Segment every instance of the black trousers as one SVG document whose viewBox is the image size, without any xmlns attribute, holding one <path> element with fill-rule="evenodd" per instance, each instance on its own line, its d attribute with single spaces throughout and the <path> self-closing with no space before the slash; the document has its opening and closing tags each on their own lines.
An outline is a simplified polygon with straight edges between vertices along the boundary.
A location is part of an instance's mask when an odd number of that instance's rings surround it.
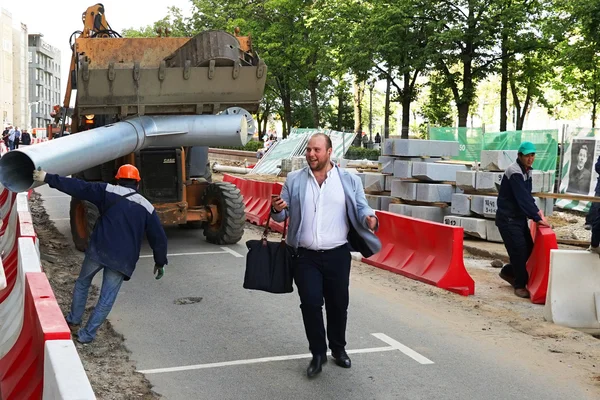
<svg viewBox="0 0 600 400">
<path fill-rule="evenodd" d="M 526 218 L 512 218 L 500 215 L 496 215 L 496 225 L 498 228 L 509 256 L 510 264 L 503 266 L 502 273 L 515 278 L 514 288 L 525 288 L 528 282 L 529 277 L 526 268 L 526 264 L 530 256 L 533 249 L 533 242 Z"/>
<path fill-rule="evenodd" d="M 312 354 L 324 354 L 327 349 L 322 309 L 325 303 L 327 319 L 327 337 L 330 349 L 335 352 L 344 349 L 346 344 L 345 337 L 349 299 L 349 280 L 351 261 L 349 246 L 345 245 L 334 249 L 323 251 L 315 251 L 299 248 L 297 255 L 294 259 L 294 280 L 298 289 L 301 302 L 301 309 L 307 338 L 309 342 L 309 348 Z"/>
</svg>

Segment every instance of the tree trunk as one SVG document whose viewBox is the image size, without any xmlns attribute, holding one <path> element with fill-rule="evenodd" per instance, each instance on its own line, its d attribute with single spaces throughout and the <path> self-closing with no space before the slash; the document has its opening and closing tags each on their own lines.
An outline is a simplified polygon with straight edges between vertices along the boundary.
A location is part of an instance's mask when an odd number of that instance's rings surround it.
<svg viewBox="0 0 600 400">
<path fill-rule="evenodd" d="M 261 139 L 263 135 L 262 132 L 262 123 L 264 112 L 263 113 L 257 112 L 256 116 L 256 120 L 258 129 L 258 135 L 259 141 L 263 140 Z"/>
<path fill-rule="evenodd" d="M 594 85 L 594 87 L 592 96 L 592 129 L 596 128 L 597 110 L 598 96 L 597 89 L 597 85 Z M 595 79 L 596 75 L 594 72 L 594 77 Z"/>
<path fill-rule="evenodd" d="M 592 110 L 592 128 L 593 130 L 596 126 L 596 122 L 597 106 L 597 101 L 595 100 L 593 101 Z"/>
<path fill-rule="evenodd" d="M 354 130 L 357 135 L 359 140 L 362 136 L 363 127 L 362 126 L 362 101 L 364 93 L 364 84 L 355 80 L 354 85 Z"/>
<path fill-rule="evenodd" d="M 516 129 L 517 131 L 521 131 L 523 130 L 524 122 L 529 112 L 531 100 L 531 88 L 528 88 L 525 101 L 523 105 L 523 109 L 518 112 L 517 115 L 517 120 Z"/>
<path fill-rule="evenodd" d="M 389 134 L 390 128 L 389 130 L 390 116 L 391 113 L 390 108 L 390 103 L 391 79 L 389 73 L 386 79 L 386 95 L 385 99 L 384 122 L 384 128 L 383 137 L 385 138 L 389 138 Z"/>
<path fill-rule="evenodd" d="M 402 105 L 402 122 L 401 139 L 408 139 L 409 135 L 410 110 L 411 98 L 411 89 L 410 85 L 411 77 L 410 73 L 404 73 L 403 79 L 404 83 L 403 89 L 401 97 Z"/>
<path fill-rule="evenodd" d="M 279 75 L 274 78 L 276 82 L 279 96 L 282 102 L 284 109 L 284 114 L 282 120 L 283 136 L 284 140 L 288 136 L 292 121 L 291 91 L 287 77 Z"/>
<path fill-rule="evenodd" d="M 460 102 L 462 103 L 457 104 L 458 118 L 458 127 L 466 127 L 467 125 L 469 110 L 469 104 L 465 102 Z"/>
<path fill-rule="evenodd" d="M 271 112 L 271 104 L 267 102 L 265 105 L 265 109 L 264 109 L 262 121 L 263 121 L 263 127 L 261 130 L 261 125 L 259 121 L 258 123 L 259 135 L 259 139 L 267 133 L 268 121 L 269 116 Z"/>
<path fill-rule="evenodd" d="M 284 115 L 283 134 L 283 138 L 287 138 L 290 132 L 291 125 L 292 121 L 292 115 L 291 96 L 287 96 L 287 97 L 282 99 L 284 107 Z"/>
<path fill-rule="evenodd" d="M 344 92 L 342 89 L 342 85 L 338 86 L 338 103 L 337 124 L 337 129 L 338 131 L 342 131 L 343 112 L 344 100 Z"/>
<path fill-rule="evenodd" d="M 317 90 L 318 84 L 315 79 L 311 79 L 308 83 L 311 101 L 311 106 L 313 121 L 313 128 L 320 128 L 320 119 L 318 103 L 318 95 Z"/>
<path fill-rule="evenodd" d="M 502 55 L 501 66 L 501 77 L 500 100 L 500 131 L 503 132 L 507 130 L 507 122 L 508 100 L 508 65 L 509 61 L 507 55 L 507 46 L 508 36 L 504 31 L 502 34 L 502 47 L 501 51 Z"/>
</svg>

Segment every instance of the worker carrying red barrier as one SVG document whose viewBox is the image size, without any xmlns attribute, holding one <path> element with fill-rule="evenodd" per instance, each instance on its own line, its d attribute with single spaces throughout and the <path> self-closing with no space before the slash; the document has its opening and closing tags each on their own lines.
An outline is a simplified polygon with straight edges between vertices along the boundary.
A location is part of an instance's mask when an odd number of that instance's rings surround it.
<svg viewBox="0 0 600 400">
<path fill-rule="evenodd" d="M 526 220 L 531 219 L 541 226 L 550 226 L 538 208 L 532 195 L 532 166 L 535 159 L 536 149 L 532 142 L 523 142 L 519 147 L 517 161 L 507 168 L 502 179 L 498 196 L 496 218 L 495 223 L 499 230 L 510 259 L 510 264 L 505 265 L 500 272 L 499 276 L 513 286 L 515 295 L 522 298 L 530 298 L 530 293 L 527 287 L 529 277 L 526 267 L 527 262 L 533 250 L 533 240 Z"/>
</svg>

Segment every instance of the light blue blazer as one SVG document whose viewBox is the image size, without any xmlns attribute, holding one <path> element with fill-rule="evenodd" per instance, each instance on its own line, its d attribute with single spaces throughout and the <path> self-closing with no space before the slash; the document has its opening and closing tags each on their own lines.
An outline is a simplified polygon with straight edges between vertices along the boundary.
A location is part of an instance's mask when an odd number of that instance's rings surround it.
<svg viewBox="0 0 600 400">
<path fill-rule="evenodd" d="M 350 228 L 348 236 L 348 242 L 352 250 L 359 252 L 366 258 L 380 251 L 381 247 L 380 241 L 374 233 L 369 230 L 366 221 L 367 216 L 375 216 L 375 212 L 369 206 L 366 200 L 362 184 L 359 177 L 335 166 L 338 170 L 346 200 L 346 206 Z M 288 227 L 287 244 L 295 249 L 298 248 L 300 237 L 300 229 L 302 222 L 302 209 L 309 177 L 309 166 L 299 170 L 291 172 L 287 177 L 281 193 L 281 198 L 288 204 L 288 208 L 278 213 L 272 212 L 272 217 L 275 221 L 282 222 L 289 216 Z"/>
</svg>

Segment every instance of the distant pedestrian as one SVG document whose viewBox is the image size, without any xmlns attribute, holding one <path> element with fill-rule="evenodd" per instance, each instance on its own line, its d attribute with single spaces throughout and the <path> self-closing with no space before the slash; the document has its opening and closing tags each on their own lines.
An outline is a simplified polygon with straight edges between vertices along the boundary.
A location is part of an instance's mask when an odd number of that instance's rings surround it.
<svg viewBox="0 0 600 400">
<path fill-rule="evenodd" d="M 381 142 L 381 136 L 379 132 L 378 131 L 375 137 L 375 140 L 374 140 L 376 144 L 380 144 Z"/>
<path fill-rule="evenodd" d="M 117 185 L 95 182 L 88 182 L 74 178 L 68 178 L 38 170 L 33 173 L 33 181 L 47 183 L 51 187 L 77 198 L 91 202 L 97 206 L 100 212 L 100 217 L 94 227 L 78 279 L 76 280 L 70 312 L 65 319 L 73 332 L 81 325 L 90 286 L 95 275 L 102 270 L 103 276 L 99 299 L 85 326 L 77 331 L 77 340 L 81 343 L 89 343 L 95 339 L 97 331 L 109 314 L 115 301 L 123 281 L 129 280 L 135 269 L 140 253 L 143 236 L 146 235 L 154 256 L 156 280 L 164 275 L 164 267 L 167 263 L 167 239 L 156 211 L 149 201 L 137 192 L 140 179 L 139 172 L 136 167 L 127 164 L 120 167 L 116 175 Z"/>
<path fill-rule="evenodd" d="M 9 147 L 9 127 L 6 127 L 2 134 L 2 139 L 4 142 L 7 149 L 8 151 Z"/>
<path fill-rule="evenodd" d="M 27 146 L 31 144 L 31 137 L 27 130 L 23 130 L 23 131 L 21 134 L 21 144 L 25 146 Z"/>
<path fill-rule="evenodd" d="M 18 127 L 15 127 L 14 144 L 14 149 L 18 149 L 20 144 L 21 136 L 21 132 Z"/>
<path fill-rule="evenodd" d="M 381 244 L 374 232 L 378 225 L 378 219 L 366 200 L 359 178 L 338 167 L 331 161 L 332 141 L 327 135 L 320 133 L 311 136 L 306 149 L 306 158 L 308 166 L 289 174 L 279 197 L 272 199 L 272 219 L 281 222 L 289 218 L 287 244 L 295 255 L 293 259 L 293 274 L 300 298 L 303 319 L 312 359 L 306 372 L 309 378 L 321 372 L 322 366 L 326 361 L 327 342 L 337 365 L 346 368 L 351 368 L 351 361 L 345 349 L 347 314 L 349 299 L 349 282 L 351 262 L 351 251 L 359 251 L 367 258 L 381 249 Z M 327 318 L 327 332 L 324 325 L 322 307 L 325 303 Z"/>
<path fill-rule="evenodd" d="M 9 151 L 15 150 L 14 149 L 15 131 L 12 126 L 10 127 L 9 128 L 9 132 L 8 136 L 9 140 Z"/>
<path fill-rule="evenodd" d="M 364 148 L 367 148 L 368 143 L 369 139 L 367 135 L 365 134 L 367 133 L 363 133 L 362 142 Z"/>
<path fill-rule="evenodd" d="M 500 272 L 500 277 L 512 285 L 516 296 L 523 298 L 529 298 L 530 294 L 526 287 L 529 279 L 526 268 L 526 264 L 533 248 L 533 242 L 527 222 L 528 218 L 534 220 L 538 225 L 549 226 L 539 210 L 531 193 L 532 189 L 532 165 L 535 159 L 535 146 L 530 142 L 523 142 L 519 147 L 517 161 L 507 168 L 502 179 L 498 197 L 495 223 L 498 228 L 509 256 L 510 264 L 505 265 Z"/>
</svg>

